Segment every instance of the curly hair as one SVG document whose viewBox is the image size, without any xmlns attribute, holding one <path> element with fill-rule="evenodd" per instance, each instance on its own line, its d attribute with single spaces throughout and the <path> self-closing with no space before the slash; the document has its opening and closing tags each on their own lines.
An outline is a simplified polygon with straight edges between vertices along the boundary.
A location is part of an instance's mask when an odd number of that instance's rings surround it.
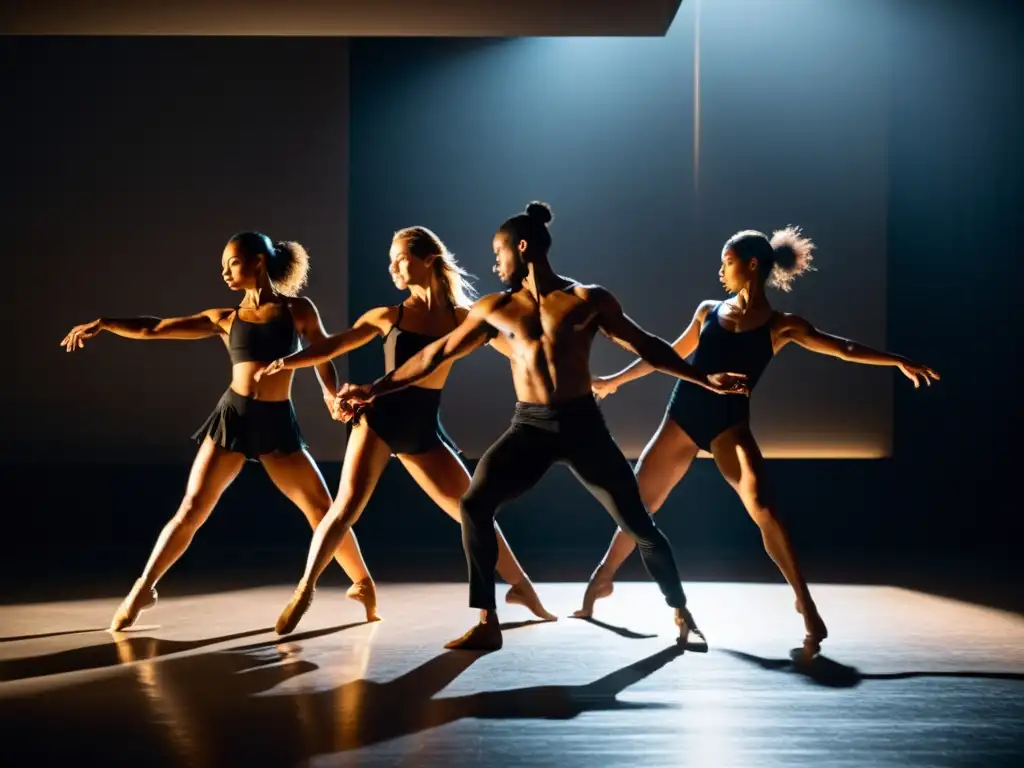
<svg viewBox="0 0 1024 768">
<path fill-rule="evenodd" d="M 284 295 L 292 297 L 297 296 L 306 284 L 309 270 L 309 254 L 300 243 L 293 241 L 280 241 L 275 246 L 267 235 L 257 232 L 245 232 L 234 235 L 229 242 L 234 244 L 247 259 L 255 259 L 262 254 L 266 257 L 267 275 L 275 290 Z"/>
<path fill-rule="evenodd" d="M 786 292 L 791 290 L 793 280 L 805 272 L 815 270 L 812 265 L 815 246 L 811 239 L 804 237 L 800 228 L 792 225 L 783 229 L 774 231 L 770 239 L 764 233 L 753 230 L 745 230 L 735 234 L 727 240 L 722 251 L 731 250 L 742 261 L 747 262 L 751 259 L 757 259 L 759 277 L 770 286 Z"/>
</svg>

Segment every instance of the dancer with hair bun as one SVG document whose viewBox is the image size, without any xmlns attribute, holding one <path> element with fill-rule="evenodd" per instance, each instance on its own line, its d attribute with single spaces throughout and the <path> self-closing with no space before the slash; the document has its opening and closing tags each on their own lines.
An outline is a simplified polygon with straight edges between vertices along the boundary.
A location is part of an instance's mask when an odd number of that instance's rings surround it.
<svg viewBox="0 0 1024 768">
<path fill-rule="evenodd" d="M 566 463 L 625 531 L 638 541 L 645 564 L 674 612 L 680 640 L 685 643 L 691 632 L 700 635 L 678 577 L 671 546 L 643 506 L 632 469 L 608 431 L 593 394 L 589 359 L 593 341 L 599 331 L 656 367 L 725 399 L 743 399 L 745 377 L 723 372 L 700 372 L 680 358 L 667 342 L 643 330 L 627 316 L 611 291 L 556 274 L 550 262 L 552 210 L 541 202 L 531 202 L 524 212 L 505 220 L 492 239 L 496 273 L 509 290 L 480 298 L 453 331 L 428 345 L 391 373 L 368 385 L 346 385 L 339 393 L 340 406 L 352 412 L 380 407 L 486 343 L 498 341 L 507 349 L 518 403 L 510 428 L 481 456 L 460 506 L 470 585 L 470 606 L 480 610 L 479 622 L 445 647 L 468 650 L 497 650 L 504 643 L 496 611 L 493 573 L 499 554 L 494 535 L 495 516 L 502 507 L 535 486 L 554 463 Z M 304 595 L 301 589 L 286 613 L 302 608 Z"/>
<path fill-rule="evenodd" d="M 702 372 L 726 370 L 745 374 L 751 392 L 777 352 L 791 342 L 818 353 L 861 364 L 897 367 L 916 387 L 940 378 L 934 370 L 898 355 L 877 351 L 857 342 L 820 331 L 801 316 L 774 311 L 768 299 L 766 286 L 789 292 L 793 279 L 812 268 L 814 244 L 794 226 L 767 235 L 751 230 L 737 232 L 723 246 L 719 275 L 721 284 L 732 297 L 724 301 L 702 301 L 688 327 L 672 345 L 681 358 L 693 355 L 692 364 Z M 677 381 L 660 427 L 643 452 L 635 469 L 643 501 L 652 514 L 658 510 L 688 469 L 700 448 L 711 453 L 722 475 L 739 496 L 748 513 L 761 530 L 765 549 L 796 593 L 796 610 L 803 616 L 806 631 L 803 653 L 812 657 L 828 634 L 797 562 L 785 528 L 776 516 L 775 506 L 766 489 L 764 462 L 749 425 L 749 397 L 719 397 L 684 380 Z M 636 546 L 632 538 L 620 529 L 589 582 L 578 617 L 591 617 L 596 600 L 612 595 L 614 575 Z M 638 359 L 616 374 L 596 379 L 592 388 L 600 399 L 615 392 L 620 386 L 655 371 L 649 363 Z"/>
</svg>

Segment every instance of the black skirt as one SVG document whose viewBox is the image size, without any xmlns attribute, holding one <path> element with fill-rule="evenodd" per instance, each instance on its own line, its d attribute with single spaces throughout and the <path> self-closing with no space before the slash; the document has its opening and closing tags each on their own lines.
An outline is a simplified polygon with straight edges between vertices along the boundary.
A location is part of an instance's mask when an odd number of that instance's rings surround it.
<svg viewBox="0 0 1024 768">
<path fill-rule="evenodd" d="M 277 401 L 262 401 L 241 395 L 229 388 L 223 395 L 212 413 L 192 437 L 201 444 L 208 436 L 219 446 L 230 451 L 244 454 L 249 461 L 257 461 L 260 456 L 267 454 L 288 455 L 306 448 L 291 400 Z"/>
</svg>

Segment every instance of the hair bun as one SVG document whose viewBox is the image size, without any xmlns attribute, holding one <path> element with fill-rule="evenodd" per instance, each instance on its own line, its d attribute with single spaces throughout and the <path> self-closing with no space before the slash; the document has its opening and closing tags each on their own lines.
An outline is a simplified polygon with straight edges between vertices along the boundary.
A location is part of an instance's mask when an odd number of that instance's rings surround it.
<svg viewBox="0 0 1024 768">
<path fill-rule="evenodd" d="M 553 215 L 550 206 L 544 202 L 534 201 L 528 204 L 525 211 L 526 215 L 532 219 L 536 220 L 545 225 L 549 224 L 553 219 Z"/>
<path fill-rule="evenodd" d="M 774 257 L 774 265 L 768 282 L 771 286 L 787 292 L 791 289 L 791 285 L 794 278 L 804 273 L 816 269 L 812 265 L 814 258 L 813 252 L 815 248 L 813 241 L 803 235 L 800 228 L 792 225 L 774 232 L 770 241 Z"/>
</svg>

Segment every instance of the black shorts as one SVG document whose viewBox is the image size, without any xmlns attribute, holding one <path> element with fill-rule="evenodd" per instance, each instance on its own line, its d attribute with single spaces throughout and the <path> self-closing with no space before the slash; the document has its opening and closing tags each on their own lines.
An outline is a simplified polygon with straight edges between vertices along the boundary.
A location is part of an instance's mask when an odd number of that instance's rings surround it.
<svg viewBox="0 0 1024 768">
<path fill-rule="evenodd" d="M 208 435 L 219 446 L 230 451 L 241 453 L 250 461 L 257 461 L 260 456 L 267 454 L 288 455 L 306 448 L 291 400 L 277 401 L 262 401 L 241 395 L 229 388 L 221 398 L 214 410 L 201 427 L 193 434 L 193 440 L 202 443 Z"/>
<path fill-rule="evenodd" d="M 718 435 L 737 424 L 749 422 L 749 396 L 726 394 L 718 394 L 690 382 L 677 381 L 671 395 L 667 409 L 667 414 L 694 442 L 702 450 L 710 452 L 712 442 Z"/>
<path fill-rule="evenodd" d="M 442 427 L 439 416 L 442 391 L 438 389 L 411 386 L 375 400 L 363 414 L 369 427 L 388 445 L 393 454 L 415 455 L 428 452 L 444 443 L 458 453 L 458 449 Z"/>
</svg>

